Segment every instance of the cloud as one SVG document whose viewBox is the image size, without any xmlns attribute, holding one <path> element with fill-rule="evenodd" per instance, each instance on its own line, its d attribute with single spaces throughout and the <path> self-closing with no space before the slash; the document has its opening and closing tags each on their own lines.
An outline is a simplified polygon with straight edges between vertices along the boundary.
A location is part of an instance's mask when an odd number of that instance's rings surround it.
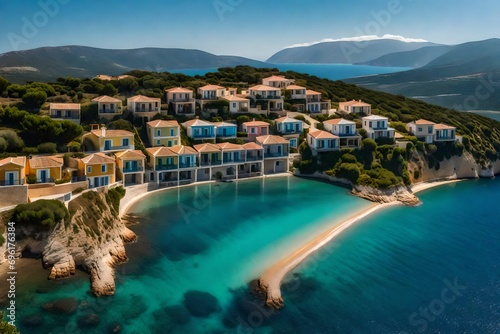
<svg viewBox="0 0 500 334">
<path fill-rule="evenodd" d="M 369 35 L 353 37 L 347 37 L 336 39 L 328 38 L 313 42 L 308 43 L 304 43 L 294 44 L 285 48 L 305 47 L 321 43 L 330 42 L 345 42 L 350 41 L 354 42 L 369 41 L 387 39 L 395 40 L 408 43 L 421 42 L 428 42 L 427 40 L 414 38 L 408 38 L 398 35 L 386 34 L 382 36 L 373 35 Z"/>
</svg>

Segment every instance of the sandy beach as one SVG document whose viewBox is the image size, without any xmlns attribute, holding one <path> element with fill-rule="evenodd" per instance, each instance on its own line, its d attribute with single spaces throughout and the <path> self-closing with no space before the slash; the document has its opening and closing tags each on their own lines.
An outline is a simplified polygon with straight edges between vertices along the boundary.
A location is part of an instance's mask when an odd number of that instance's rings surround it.
<svg viewBox="0 0 500 334">
<path fill-rule="evenodd" d="M 261 276 L 259 281 L 261 288 L 265 289 L 267 294 L 267 305 L 279 306 L 282 302 L 280 286 L 282 281 L 286 274 L 307 258 L 307 257 L 342 233 L 344 231 L 372 213 L 389 206 L 401 204 L 398 202 L 380 204 L 376 203 L 352 217 L 335 226 L 306 243 L 289 255 L 274 264 L 265 272 Z M 417 184 L 412 187 L 413 194 L 421 191 L 443 185 L 460 181 L 461 180 L 447 180 L 441 181 L 423 182 Z"/>
</svg>

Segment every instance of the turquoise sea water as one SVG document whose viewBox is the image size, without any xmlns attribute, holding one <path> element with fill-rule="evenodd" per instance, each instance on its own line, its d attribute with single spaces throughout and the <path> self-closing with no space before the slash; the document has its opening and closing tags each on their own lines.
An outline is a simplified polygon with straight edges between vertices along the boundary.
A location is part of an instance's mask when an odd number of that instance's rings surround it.
<svg viewBox="0 0 500 334">
<path fill-rule="evenodd" d="M 329 184 L 290 177 L 243 181 L 227 184 L 214 184 L 171 190 L 148 197 L 132 207 L 131 212 L 143 217 L 144 222 L 131 228 L 139 234 L 139 242 L 126 247 L 131 261 L 117 269 L 117 291 L 115 296 L 97 299 L 88 294 L 89 280 L 83 273 L 72 279 L 58 282 L 34 281 L 20 288 L 18 318 L 40 313 L 42 325 L 37 327 L 21 326 L 23 333 L 76 333 L 79 318 L 82 333 L 107 333 L 111 325 L 120 324 L 123 333 L 447 333 L 500 333 L 500 231 L 500 208 L 497 204 L 500 193 L 500 180 L 468 181 L 428 190 L 420 194 L 424 204 L 416 208 L 393 206 L 364 219 L 316 253 L 287 276 L 283 291 L 286 306 L 278 312 L 263 309 L 246 284 L 275 261 L 321 231 L 370 205 L 365 201 L 348 195 L 346 190 Z M 40 310 L 43 303 L 70 296 L 78 299 L 78 311 L 72 315 L 53 314 Z M 84 327 L 81 318 L 90 312 L 100 315 L 100 323 L 95 327 Z"/>
<path fill-rule="evenodd" d="M 385 67 L 360 65 L 342 64 L 270 64 L 269 67 L 275 67 L 282 71 L 294 71 L 332 80 L 338 80 L 370 75 L 392 73 L 408 70 L 411 68 L 397 67 Z M 176 73 L 181 73 L 192 76 L 197 75 L 204 75 L 210 72 L 216 72 L 218 68 L 211 68 L 207 69 L 194 69 L 172 70 L 169 72 Z"/>
</svg>

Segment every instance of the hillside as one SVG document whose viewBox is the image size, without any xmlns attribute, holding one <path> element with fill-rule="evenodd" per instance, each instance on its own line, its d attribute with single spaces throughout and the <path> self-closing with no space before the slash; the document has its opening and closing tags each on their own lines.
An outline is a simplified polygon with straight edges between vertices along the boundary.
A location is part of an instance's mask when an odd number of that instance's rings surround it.
<svg viewBox="0 0 500 334">
<path fill-rule="evenodd" d="M 352 79 L 346 80 L 349 82 L 394 94 L 399 94 L 410 97 L 418 97 L 428 102 L 461 110 L 500 110 L 500 94 L 496 88 L 500 79 L 500 39 L 491 39 L 484 41 L 467 43 L 455 46 L 450 51 L 435 59 L 423 67 L 404 72 Z M 477 96 L 478 88 L 481 94 Z"/>
<path fill-rule="evenodd" d="M 118 75 L 124 72 L 136 69 L 161 72 L 176 69 L 205 68 L 216 68 L 226 66 L 246 65 L 260 67 L 266 65 L 261 62 L 241 57 L 231 56 L 218 56 L 199 50 L 147 48 L 124 50 L 115 50 L 103 49 L 80 46 L 63 46 L 61 47 L 47 47 L 23 51 L 19 51 L 0 54 L 0 75 L 14 83 L 20 83 L 28 81 L 53 81 L 60 77 L 70 76 L 80 78 L 93 77 L 98 74 Z"/>
<path fill-rule="evenodd" d="M 288 48 L 280 51 L 269 58 L 266 62 L 273 63 L 324 63 L 351 64 L 370 61 L 391 53 L 415 50 L 423 47 L 436 45 L 431 43 L 407 43 L 395 40 L 385 39 L 378 40 L 357 42 L 329 42 L 321 43 L 305 47 L 300 47 Z"/>
<path fill-rule="evenodd" d="M 387 67 L 406 67 L 417 68 L 422 67 L 439 57 L 449 52 L 454 47 L 443 45 L 436 46 L 423 47 L 417 50 L 398 52 L 385 55 L 373 60 L 357 63 L 354 65 L 382 66 Z"/>
</svg>

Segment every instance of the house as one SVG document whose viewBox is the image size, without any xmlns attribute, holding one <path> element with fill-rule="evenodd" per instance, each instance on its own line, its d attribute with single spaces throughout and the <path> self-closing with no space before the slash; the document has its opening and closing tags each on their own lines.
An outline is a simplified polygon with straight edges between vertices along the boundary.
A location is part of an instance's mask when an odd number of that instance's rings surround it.
<svg viewBox="0 0 500 334">
<path fill-rule="evenodd" d="M 289 140 L 290 148 L 298 148 L 298 142 L 299 138 L 303 131 L 303 121 L 296 119 L 292 118 L 287 115 L 287 116 L 276 119 L 275 122 L 277 130 L 283 137 Z"/>
<path fill-rule="evenodd" d="M 283 111 L 284 103 L 280 88 L 273 87 L 264 85 L 255 85 L 257 86 L 250 87 L 249 90 L 250 97 L 255 101 L 256 105 L 260 105 L 262 110 L 266 110 L 269 112 L 278 112 Z"/>
<path fill-rule="evenodd" d="M 329 132 L 339 137 L 340 139 L 340 147 L 342 148 L 346 147 L 351 148 L 360 146 L 361 138 L 356 128 L 356 122 L 348 120 L 341 118 L 336 119 L 331 119 L 323 122 L 324 130 Z"/>
<path fill-rule="evenodd" d="M 322 152 L 335 151 L 340 149 L 340 138 L 332 133 L 325 131 L 320 130 L 316 131 L 312 131 L 307 134 L 307 142 L 310 148 L 315 152 Z"/>
<path fill-rule="evenodd" d="M 222 154 L 222 168 L 216 168 L 213 172 L 217 173 L 219 170 L 223 179 L 237 179 L 239 178 L 238 174 L 240 170 L 244 172 L 244 165 L 246 156 L 246 152 L 245 148 L 241 145 L 230 143 L 220 143 L 216 145 L 220 147 Z"/>
<path fill-rule="evenodd" d="M 34 156 L 27 160 L 26 170 L 26 174 L 28 177 L 28 182 L 30 178 L 36 179 L 36 183 L 51 183 L 57 180 L 62 179 L 63 158 L 54 156 Z"/>
<path fill-rule="evenodd" d="M 72 121 L 80 125 L 81 117 L 81 107 L 79 103 L 49 103 L 49 115 L 52 119 L 57 120 L 67 120 Z"/>
<path fill-rule="evenodd" d="M 410 134 L 427 143 L 432 143 L 434 139 L 435 129 L 435 123 L 424 119 L 420 119 L 406 124 L 406 127 Z"/>
<path fill-rule="evenodd" d="M 261 121 L 255 121 L 255 119 L 252 120 L 254 121 L 246 122 L 242 123 L 242 126 L 243 132 L 246 132 L 250 138 L 255 138 L 259 136 L 269 135 L 269 123 Z"/>
<path fill-rule="evenodd" d="M 123 181 L 123 186 L 127 186 L 137 184 L 144 184 L 145 168 L 145 155 L 139 150 L 127 150 L 115 153 L 116 160 L 117 174 L 118 178 Z"/>
<path fill-rule="evenodd" d="M 230 96 L 235 96 L 237 93 L 238 89 L 233 87 L 228 87 L 230 88 L 225 88 L 225 93 L 224 95 L 225 97 Z"/>
<path fill-rule="evenodd" d="M 244 112 L 248 112 L 250 104 L 250 100 L 246 98 L 235 96 L 237 95 L 229 95 L 221 98 L 229 103 L 229 112 L 233 113 Z"/>
<path fill-rule="evenodd" d="M 178 145 L 181 143 L 180 134 L 180 127 L 177 121 L 173 120 L 155 120 L 147 123 L 147 132 L 149 140 L 151 146 L 165 146 L 169 147 Z"/>
<path fill-rule="evenodd" d="M 202 144 L 194 145 L 194 149 L 198 152 L 198 159 L 200 168 L 197 171 L 197 181 L 207 181 L 216 178 L 216 172 L 212 169 L 216 167 L 222 166 L 222 151 L 221 147 L 215 144 L 207 143 Z M 221 171 L 222 169 L 218 170 Z"/>
<path fill-rule="evenodd" d="M 441 124 L 436 124 L 434 127 L 435 131 L 434 140 L 435 142 L 452 141 L 456 141 L 456 129 L 455 127 L 440 123 Z"/>
<path fill-rule="evenodd" d="M 150 119 L 156 115 L 161 111 L 161 98 L 153 98 L 141 95 L 137 95 L 127 99 L 127 110 L 133 113 L 134 117 L 144 117 Z"/>
<path fill-rule="evenodd" d="M 302 99 L 306 99 L 306 93 L 307 89 L 304 87 L 296 85 L 290 85 L 285 89 L 291 91 L 290 98 L 290 99 L 295 100 Z"/>
<path fill-rule="evenodd" d="M 103 117 L 108 118 L 112 118 L 117 115 L 121 115 L 123 111 L 122 108 L 122 104 L 123 104 L 122 100 L 118 99 L 105 95 L 104 96 L 100 96 L 93 99 L 92 101 L 98 105 L 98 114 L 99 118 Z"/>
<path fill-rule="evenodd" d="M 262 146 L 264 150 L 264 174 L 284 173 L 288 171 L 289 143 L 285 138 L 278 136 L 268 135 L 266 136 L 260 136 L 256 138 L 256 143 Z"/>
<path fill-rule="evenodd" d="M 178 180 L 179 184 L 188 184 L 197 181 L 197 175 L 196 171 L 198 166 L 197 157 L 198 159 L 198 152 L 193 148 L 188 146 L 181 145 L 170 148 L 171 151 L 177 154 L 178 160 L 178 169 L 179 167 Z"/>
<path fill-rule="evenodd" d="M 162 182 L 167 182 L 167 184 L 172 186 L 178 184 L 179 156 L 177 152 L 172 151 L 170 147 L 153 147 L 151 148 L 146 148 L 147 153 L 150 158 L 148 165 L 152 171 L 149 177 L 150 181 L 155 181 L 159 184 Z"/>
<path fill-rule="evenodd" d="M 111 157 L 99 152 L 94 154 L 89 155 L 79 160 L 78 164 L 79 174 L 84 175 L 88 181 L 89 188 L 99 187 L 104 186 L 115 183 L 115 158 Z"/>
<path fill-rule="evenodd" d="M 374 140 L 380 138 L 385 138 L 394 139 L 395 129 L 388 127 L 388 118 L 376 115 L 372 115 L 370 116 L 366 116 L 362 118 L 362 125 L 363 129 L 365 129 L 367 133 L 367 137 Z"/>
<path fill-rule="evenodd" d="M 240 178 L 256 176 L 262 176 L 263 171 L 264 153 L 264 148 L 256 143 L 251 142 L 241 145 L 245 150 L 245 164 L 240 166 L 238 172 L 238 177 Z"/>
<path fill-rule="evenodd" d="M 321 93 L 313 90 L 306 90 L 306 110 L 311 113 L 315 113 L 326 112 L 330 110 L 331 108 L 331 101 L 329 100 L 322 101 Z"/>
<path fill-rule="evenodd" d="M 262 85 L 278 88 L 285 88 L 292 84 L 295 80 L 288 79 L 283 76 L 272 75 L 272 76 L 262 79 Z"/>
<path fill-rule="evenodd" d="M 232 123 L 224 122 L 218 122 L 214 124 L 217 138 L 236 138 L 237 136 L 237 125 Z"/>
<path fill-rule="evenodd" d="M 226 93 L 226 89 L 224 87 L 216 85 L 205 85 L 205 86 L 198 88 L 198 93 L 200 97 L 200 99 L 205 100 L 216 100 L 221 97 L 225 96 Z"/>
<path fill-rule="evenodd" d="M 188 137 L 189 137 L 195 140 L 215 140 L 215 124 L 211 123 L 196 118 L 181 124 L 186 128 Z"/>
<path fill-rule="evenodd" d="M 339 111 L 349 114 L 352 113 L 366 115 L 371 115 L 371 105 L 363 102 L 361 100 L 355 101 L 357 100 L 351 100 L 353 101 L 344 102 L 340 102 L 339 105 Z"/>
<path fill-rule="evenodd" d="M 125 150 L 135 150 L 134 139 L 134 135 L 132 132 L 125 130 L 108 130 L 103 124 L 99 129 L 99 125 L 94 124 L 90 133 L 86 135 L 86 136 L 94 148 L 100 152 L 104 152 L 108 153 Z"/>
<path fill-rule="evenodd" d="M 193 92 L 192 90 L 180 87 L 177 87 L 166 90 L 166 100 L 167 104 L 171 105 L 173 109 L 175 114 L 182 115 L 195 115 L 195 102 Z"/>
<path fill-rule="evenodd" d="M 5 158 L 0 160 L 0 186 L 25 185 L 26 165 L 26 157 L 22 156 L 20 157 L 11 157 Z"/>
</svg>

